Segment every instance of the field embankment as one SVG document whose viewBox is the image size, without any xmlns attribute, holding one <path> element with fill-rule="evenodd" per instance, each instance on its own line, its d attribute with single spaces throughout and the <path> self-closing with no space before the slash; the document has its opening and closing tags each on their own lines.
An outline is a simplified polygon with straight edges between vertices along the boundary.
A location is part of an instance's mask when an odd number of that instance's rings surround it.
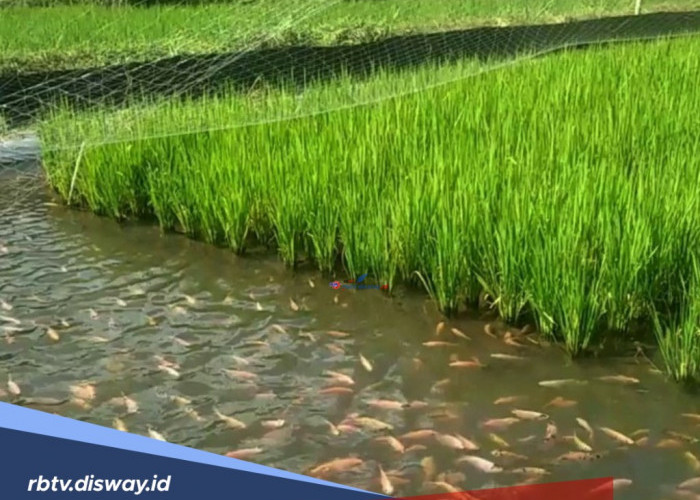
<svg viewBox="0 0 700 500">
<path fill-rule="evenodd" d="M 232 95 L 199 100 L 162 102 L 116 111 L 77 112 L 64 109 L 42 125 L 42 141 L 59 149 L 46 149 L 44 165 L 51 186 L 72 203 L 112 217 L 155 217 L 164 229 L 172 229 L 243 252 L 252 244 L 272 245 L 289 265 L 305 255 L 329 273 L 341 262 L 351 276 L 369 272 L 380 282 L 406 281 L 423 284 L 446 313 L 473 302 L 485 291 L 504 320 L 514 323 L 525 316 L 534 317 L 541 331 L 562 340 L 571 354 L 579 354 L 611 332 L 626 332 L 635 322 L 653 320 L 670 371 L 679 379 L 694 378 L 700 371 L 700 270 L 697 263 L 700 256 L 700 104 L 696 75 L 700 73 L 700 39 L 694 37 L 558 54 L 398 98 L 295 120 L 218 131 L 234 118 L 264 116 L 269 109 L 286 110 L 298 105 L 294 95 L 278 90 L 256 99 Z M 349 77 L 310 89 L 308 98 L 329 109 L 349 87 L 387 94 L 439 75 L 445 81 L 468 72 L 467 61 L 401 73 L 385 73 L 361 84 Z M 107 130 L 114 137 L 138 137 L 142 140 L 101 144 Z M 80 151 L 60 148 L 82 143 L 89 145 Z M 211 131 L 180 135 L 184 129 Z"/>
</svg>

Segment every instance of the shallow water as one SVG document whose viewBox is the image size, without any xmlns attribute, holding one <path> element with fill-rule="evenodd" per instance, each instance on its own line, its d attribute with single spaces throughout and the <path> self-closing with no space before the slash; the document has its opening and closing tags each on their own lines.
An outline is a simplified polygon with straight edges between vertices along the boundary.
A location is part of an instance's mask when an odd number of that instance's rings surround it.
<svg viewBox="0 0 700 500">
<path fill-rule="evenodd" d="M 633 484 L 615 498 L 659 499 L 677 483 L 698 474 L 683 457 L 685 450 L 700 456 L 699 444 L 684 442 L 677 448 L 657 448 L 670 430 L 698 437 L 698 422 L 680 415 L 700 412 L 700 400 L 655 372 L 649 360 L 631 358 L 571 364 L 559 349 L 521 340 L 523 347 L 508 346 L 501 338 L 507 328 L 493 323 L 498 339 L 484 334 L 484 320 L 465 316 L 449 322 L 437 337 L 438 313 L 422 293 L 400 289 L 392 299 L 378 290 L 332 290 L 327 280 L 313 273 L 290 273 L 273 257 L 253 254 L 245 258 L 175 235 L 161 235 L 156 227 L 137 224 L 122 226 L 106 219 L 52 205 L 29 159 L 26 165 L 0 169 L 0 400 L 107 426 L 119 417 L 131 433 L 147 434 L 149 425 L 172 442 L 217 453 L 253 447 L 262 449 L 249 460 L 303 474 L 323 461 L 357 454 L 365 465 L 327 479 L 379 492 L 377 464 L 389 473 L 396 486 L 395 497 L 437 492 L 426 482 L 420 460 L 434 456 L 437 473 L 463 473 L 440 478 L 463 490 L 510 485 L 527 480 L 542 482 L 610 476 L 633 479 Z M 453 461 L 465 452 L 450 449 L 433 438 L 420 442 L 426 447 L 400 453 L 373 439 L 386 434 L 397 436 L 421 428 L 464 435 L 482 447 L 473 454 L 489 459 L 507 470 L 490 475 Z M 509 416 L 514 408 L 546 412 L 558 428 L 557 439 L 545 441 L 546 421 L 520 421 L 501 431 L 482 428 L 485 419 Z M 553 465 L 552 460 L 575 447 L 563 438 L 574 431 L 604 457 L 588 462 Z M 340 435 L 334 435 L 329 421 L 337 425 L 353 413 L 373 417 L 394 426 L 390 431 L 342 425 Z M 601 425 L 626 434 L 649 428 L 648 444 L 624 448 L 597 429 Z M 353 377 L 352 394 L 323 395 L 321 388 L 340 385 L 325 373 L 328 369 Z M 424 402 L 426 407 L 386 410 L 367 404 L 373 399 Z M 488 438 L 493 431 L 526 460 L 509 460 L 491 454 L 500 447 Z M 616 373 L 638 378 L 640 384 L 624 385 L 602 382 L 595 377 Z M 538 386 L 541 379 L 586 379 L 587 384 L 552 388 Z M 246 429 L 229 429 L 215 418 L 214 408 L 247 424 Z M 476 356 L 486 368 L 456 368 L 448 365 L 453 356 L 464 361 Z M 124 393 L 138 403 L 138 412 L 129 414 L 117 399 Z M 524 466 L 545 468 L 549 474 L 540 477 L 512 471 Z M 577 402 L 568 409 L 544 405 L 558 396 Z M 94 399 L 88 394 L 72 394 L 71 385 L 94 384 Z M 576 423 L 576 417 L 586 418 L 596 429 L 593 440 Z M 22 388 L 20 397 L 7 395 L 6 382 L 9 376 Z M 496 398 L 516 395 L 524 398 L 510 404 L 494 405 Z M 504 360 L 491 357 L 494 352 L 523 356 L 525 360 Z M 455 346 L 425 347 L 424 341 L 452 341 Z M 173 395 L 192 400 L 187 406 L 178 406 Z M 457 328 L 472 340 L 455 337 L 449 329 Z M 271 420 L 284 420 L 283 427 L 273 430 Z M 360 360 L 362 354 L 372 366 L 369 372 Z M 160 368 L 164 358 L 172 369 Z M 328 331 L 348 332 L 347 338 Z"/>
</svg>

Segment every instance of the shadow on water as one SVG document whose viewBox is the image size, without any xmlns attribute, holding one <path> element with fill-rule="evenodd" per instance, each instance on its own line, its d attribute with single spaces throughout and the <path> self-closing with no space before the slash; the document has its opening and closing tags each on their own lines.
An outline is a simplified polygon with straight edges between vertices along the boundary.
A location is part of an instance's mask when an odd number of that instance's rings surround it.
<svg viewBox="0 0 700 500">
<path fill-rule="evenodd" d="M 375 42 L 353 45 L 325 47 L 289 47 L 258 49 L 245 52 L 174 57 L 146 63 L 135 63 L 98 68 L 28 74 L 0 74 L 0 109 L 12 126 L 22 126 L 60 99 L 75 106 L 108 105 L 121 105 L 132 96 L 200 95 L 226 88 L 247 90 L 260 81 L 272 85 L 292 82 L 299 86 L 316 81 L 332 79 L 343 73 L 365 78 L 380 69 L 404 69 L 432 62 L 447 62 L 469 57 L 484 59 L 504 59 L 524 53 L 540 52 L 612 41 L 644 39 L 700 32 L 700 11 L 614 17 L 557 24 L 503 27 L 488 27 L 428 34 L 396 36 Z"/>
</svg>

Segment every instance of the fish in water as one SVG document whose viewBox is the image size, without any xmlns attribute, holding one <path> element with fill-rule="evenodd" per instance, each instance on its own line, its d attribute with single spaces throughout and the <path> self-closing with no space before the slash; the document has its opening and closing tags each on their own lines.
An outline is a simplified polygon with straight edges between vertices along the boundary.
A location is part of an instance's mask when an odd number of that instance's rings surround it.
<svg viewBox="0 0 700 500">
<path fill-rule="evenodd" d="M 377 419 L 370 417 L 356 417 L 351 419 L 350 423 L 358 425 L 360 427 L 368 429 L 373 431 L 388 430 L 392 430 L 393 426 L 392 425 Z"/>
<path fill-rule="evenodd" d="M 593 428 L 590 425 L 585 419 L 578 417 L 576 419 L 577 424 L 584 429 L 588 433 L 590 441 L 591 439 L 592 441 L 594 434 Z"/>
<path fill-rule="evenodd" d="M 455 436 L 447 434 L 436 434 L 435 439 L 441 444 L 449 448 L 457 450 L 464 450 L 464 444 L 462 440 Z"/>
<path fill-rule="evenodd" d="M 263 449 L 259 447 L 255 447 L 253 448 L 247 448 L 235 450 L 226 453 L 225 456 L 238 459 L 245 460 L 251 457 L 263 452 Z"/>
<path fill-rule="evenodd" d="M 349 395 L 354 393 L 353 389 L 348 387 L 336 386 L 332 387 L 328 387 L 320 390 L 319 389 L 318 394 L 323 395 Z"/>
<path fill-rule="evenodd" d="M 127 396 L 122 393 L 122 402 L 126 410 L 127 414 L 133 414 L 138 412 L 139 408 L 138 403 L 133 399 Z"/>
<path fill-rule="evenodd" d="M 371 362 L 364 356 L 360 353 L 359 356 L 360 361 L 364 369 L 368 372 L 372 372 L 373 370 L 373 366 Z"/>
<path fill-rule="evenodd" d="M 488 335 L 493 338 L 497 338 L 496 334 L 495 334 L 493 326 L 492 327 L 491 323 L 487 323 L 484 327 L 484 332 Z"/>
<path fill-rule="evenodd" d="M 519 409 L 515 409 L 510 412 L 516 417 L 523 420 L 545 420 L 549 419 L 549 415 L 542 413 L 534 411 L 524 410 Z"/>
<path fill-rule="evenodd" d="M 378 443 L 384 443 L 388 445 L 395 451 L 402 454 L 406 451 L 404 445 L 396 438 L 392 436 L 382 436 L 374 439 L 374 441 Z"/>
<path fill-rule="evenodd" d="M 502 353 L 493 353 L 489 356 L 495 359 L 514 361 L 520 361 L 525 360 L 528 358 L 521 356 Z"/>
<path fill-rule="evenodd" d="M 74 385 L 70 387 L 71 392 L 76 398 L 84 400 L 91 400 L 95 398 L 96 394 L 96 390 L 94 385 L 89 383 L 82 383 L 84 384 Z"/>
<path fill-rule="evenodd" d="M 504 396 L 506 397 L 501 397 L 495 400 L 493 403 L 495 405 L 511 404 L 522 400 L 526 398 L 523 396 Z"/>
<path fill-rule="evenodd" d="M 214 413 L 218 419 L 226 424 L 229 428 L 237 430 L 244 429 L 247 427 L 245 423 L 233 417 L 225 415 L 215 408 L 213 408 Z"/>
<path fill-rule="evenodd" d="M 434 438 L 437 434 L 436 430 L 428 429 L 421 429 L 419 430 L 411 431 L 400 436 L 400 439 L 407 441 L 419 441 Z"/>
<path fill-rule="evenodd" d="M 426 341 L 428 342 L 423 342 L 422 346 L 429 347 L 454 347 L 458 345 L 456 344 L 451 342 L 443 341 Z"/>
<path fill-rule="evenodd" d="M 636 378 L 623 375 L 611 375 L 605 376 L 598 377 L 598 380 L 611 383 L 617 383 L 627 385 L 632 385 L 639 384 L 640 381 Z"/>
<path fill-rule="evenodd" d="M 477 456 L 471 455 L 466 455 L 457 459 L 456 463 L 466 463 L 470 465 L 476 469 L 482 472 L 489 473 L 496 473 L 501 472 L 504 470 L 495 464 L 495 463 L 483 458 Z"/>
<path fill-rule="evenodd" d="M 60 340 L 60 336 L 58 332 L 53 328 L 49 326 L 46 330 L 47 337 L 48 336 L 51 340 L 56 341 L 56 342 Z"/>
<path fill-rule="evenodd" d="M 623 444 L 629 445 L 633 445 L 636 443 L 631 438 L 613 429 L 606 427 L 599 427 L 599 431 L 600 430 L 612 439 L 617 441 Z"/>
<path fill-rule="evenodd" d="M 122 420 L 117 417 L 118 418 L 114 418 L 113 423 L 114 430 L 115 429 L 124 432 L 128 432 L 128 430 L 125 424 Z"/>
<path fill-rule="evenodd" d="M 572 437 L 574 444 L 578 450 L 588 452 L 592 452 L 592 448 L 586 443 L 582 440 L 576 435 L 575 431 Z"/>
<path fill-rule="evenodd" d="M 575 400 L 566 399 L 560 396 L 557 396 L 546 404 L 545 404 L 543 408 L 551 407 L 562 408 L 567 408 L 575 406 L 578 404 Z"/>
<path fill-rule="evenodd" d="M 378 467 L 379 471 L 380 479 L 380 483 L 382 491 L 385 495 L 391 495 L 394 493 L 395 489 L 392 483 L 384 471 L 380 464 Z"/>
<path fill-rule="evenodd" d="M 471 338 L 469 337 L 460 330 L 456 328 L 451 328 L 450 332 L 455 336 L 459 338 L 461 338 L 465 340 L 471 340 Z"/>
<path fill-rule="evenodd" d="M 508 428 L 512 425 L 520 421 L 520 419 L 513 417 L 506 417 L 504 418 L 496 418 L 487 420 L 481 423 L 481 427 L 490 429 L 499 430 L 503 430 Z"/>
<path fill-rule="evenodd" d="M 488 436 L 491 441 L 499 447 L 502 448 L 509 448 L 510 444 L 497 434 L 493 433 L 489 433 Z"/>
<path fill-rule="evenodd" d="M 365 462 L 362 459 L 354 457 L 348 457 L 346 458 L 337 458 L 321 464 L 313 468 L 309 471 L 309 475 L 318 477 L 319 476 L 324 476 L 330 474 L 342 472 L 359 467 Z"/>
<path fill-rule="evenodd" d="M 162 441 L 167 441 L 163 435 L 155 430 L 149 426 L 148 429 L 148 433 L 151 438 Z"/>
<path fill-rule="evenodd" d="M 473 357 L 472 360 L 456 360 L 449 363 L 449 367 L 464 368 L 483 368 L 484 366 L 477 357 Z"/>
<path fill-rule="evenodd" d="M 13 396 L 18 396 L 21 394 L 21 390 L 18 384 L 14 381 L 10 375 L 8 375 L 8 380 L 7 384 L 8 392 Z"/>
<path fill-rule="evenodd" d="M 355 381 L 348 375 L 335 371 L 327 370 L 323 373 L 332 379 L 332 382 L 336 385 L 346 385 L 351 386 L 355 385 Z"/>
<path fill-rule="evenodd" d="M 574 385 L 583 385 L 587 384 L 587 381 L 575 379 L 560 379 L 556 380 L 546 380 L 538 382 L 538 385 L 543 386 L 541 387 L 557 388 Z"/>
<path fill-rule="evenodd" d="M 409 406 L 407 403 L 403 403 L 399 401 L 378 399 L 373 399 L 368 401 L 367 400 L 367 404 L 374 407 L 387 410 L 401 410 Z"/>
<path fill-rule="evenodd" d="M 439 336 L 441 334 L 445 327 L 445 323 L 444 321 L 440 321 L 437 325 L 435 331 L 435 336 Z"/>
</svg>

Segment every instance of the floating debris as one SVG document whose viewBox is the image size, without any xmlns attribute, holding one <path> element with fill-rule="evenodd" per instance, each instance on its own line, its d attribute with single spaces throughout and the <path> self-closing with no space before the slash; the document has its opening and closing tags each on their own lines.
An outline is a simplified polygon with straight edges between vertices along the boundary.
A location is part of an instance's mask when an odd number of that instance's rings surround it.
<svg viewBox="0 0 700 500">
<path fill-rule="evenodd" d="M 301 309 L 300 308 L 299 305 L 295 302 L 293 298 L 290 298 L 289 301 L 291 310 L 297 312 Z"/>
<path fill-rule="evenodd" d="M 700 472 L 700 461 L 691 451 L 686 451 L 683 455 L 684 458 L 693 472 L 697 473 Z"/>
</svg>

